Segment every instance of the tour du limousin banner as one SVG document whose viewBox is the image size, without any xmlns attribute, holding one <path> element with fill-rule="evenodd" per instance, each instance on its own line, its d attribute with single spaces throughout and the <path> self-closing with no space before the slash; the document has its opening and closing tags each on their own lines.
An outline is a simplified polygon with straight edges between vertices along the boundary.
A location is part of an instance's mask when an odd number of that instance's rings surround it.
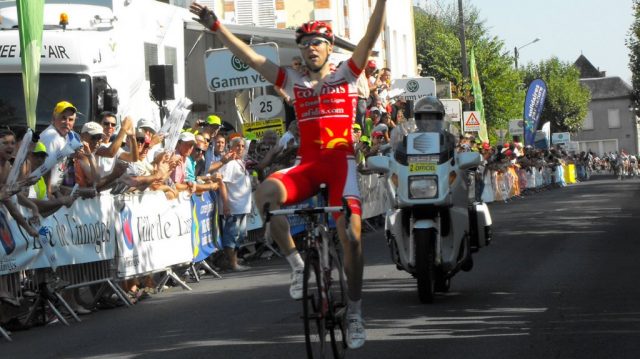
<svg viewBox="0 0 640 359">
<path fill-rule="evenodd" d="M 191 262 L 193 258 L 191 235 L 192 231 L 192 223 L 191 198 L 182 198 L 167 200 L 164 193 L 160 191 L 144 192 L 144 194 L 125 197 L 123 206 L 120 211 L 121 227 L 117 249 L 118 277 L 125 277 L 163 270 L 169 267 L 178 264 Z"/>
<path fill-rule="evenodd" d="M 89 199 L 77 199 L 70 208 L 63 207 L 50 216 L 42 219 L 41 226 L 47 228 L 45 244 L 51 247 L 49 252 L 55 256 L 56 264 L 60 266 L 114 259 L 115 246 L 118 224 L 112 198 L 109 194 Z M 0 209 L 0 241 L 2 248 L 0 252 L 0 275 L 28 269 L 45 268 L 51 266 L 40 241 L 36 238 L 29 236 L 6 211 Z M 30 217 L 29 210 L 20 207 L 24 217 Z"/>
</svg>

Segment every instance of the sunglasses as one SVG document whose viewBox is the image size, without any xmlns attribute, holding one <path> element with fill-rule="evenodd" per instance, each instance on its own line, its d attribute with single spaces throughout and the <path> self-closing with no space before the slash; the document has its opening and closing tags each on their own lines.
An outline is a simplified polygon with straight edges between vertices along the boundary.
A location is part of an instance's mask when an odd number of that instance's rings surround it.
<svg viewBox="0 0 640 359">
<path fill-rule="evenodd" d="M 361 129 L 355 128 L 353 128 L 352 131 L 355 132 L 361 132 Z"/>
<path fill-rule="evenodd" d="M 316 38 L 304 41 L 303 41 L 298 44 L 299 49 L 305 49 L 311 47 L 309 46 L 317 47 L 321 45 L 323 43 L 329 44 L 331 43 L 327 40 L 322 38 Z"/>
<path fill-rule="evenodd" d="M 205 150 L 198 148 L 194 148 L 193 152 L 194 151 L 196 153 L 202 153 L 206 151 L 207 150 Z"/>
<path fill-rule="evenodd" d="M 102 140 L 103 136 L 101 135 L 94 135 L 90 137 L 92 138 L 91 139 L 94 141 Z"/>
<path fill-rule="evenodd" d="M 137 144 L 138 143 L 144 143 L 146 139 L 145 137 L 136 137 Z"/>
<path fill-rule="evenodd" d="M 116 127 L 116 123 L 112 122 L 102 122 L 102 125 L 106 127 Z"/>
</svg>

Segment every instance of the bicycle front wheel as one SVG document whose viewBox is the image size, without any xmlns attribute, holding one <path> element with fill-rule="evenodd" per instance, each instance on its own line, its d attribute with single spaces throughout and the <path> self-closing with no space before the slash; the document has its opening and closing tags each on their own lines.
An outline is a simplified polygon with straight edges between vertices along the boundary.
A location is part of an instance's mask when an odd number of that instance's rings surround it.
<svg viewBox="0 0 640 359">
<path fill-rule="evenodd" d="M 326 342 L 328 331 L 326 325 L 327 300 L 325 295 L 323 295 L 324 289 L 321 272 L 320 263 L 317 252 L 311 249 L 307 251 L 304 268 L 303 297 L 303 315 L 306 349 L 308 358 L 327 358 L 331 349 Z"/>
<path fill-rule="evenodd" d="M 335 247 L 331 247 L 329 254 L 330 254 L 331 273 L 328 277 L 329 289 L 328 287 L 329 299 L 329 319 L 327 325 L 329 329 L 332 349 L 334 354 L 334 359 L 341 359 L 345 357 L 347 346 L 345 338 L 346 334 L 345 319 L 347 307 L 347 285 L 341 257 L 336 252 Z"/>
</svg>

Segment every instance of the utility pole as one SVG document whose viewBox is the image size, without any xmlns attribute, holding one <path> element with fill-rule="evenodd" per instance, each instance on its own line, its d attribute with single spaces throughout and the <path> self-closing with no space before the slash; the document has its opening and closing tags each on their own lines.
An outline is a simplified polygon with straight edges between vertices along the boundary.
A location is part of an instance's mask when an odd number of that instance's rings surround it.
<svg viewBox="0 0 640 359">
<path fill-rule="evenodd" d="M 463 9 L 463 4 L 462 0 L 458 0 L 459 20 L 458 18 L 459 26 L 459 37 L 461 45 L 461 51 L 462 73 L 463 77 L 462 81 L 462 85 L 469 83 L 469 78 L 470 78 L 466 52 L 465 27 Z M 469 110 L 470 108 L 469 103 L 463 101 L 464 110 Z"/>
</svg>

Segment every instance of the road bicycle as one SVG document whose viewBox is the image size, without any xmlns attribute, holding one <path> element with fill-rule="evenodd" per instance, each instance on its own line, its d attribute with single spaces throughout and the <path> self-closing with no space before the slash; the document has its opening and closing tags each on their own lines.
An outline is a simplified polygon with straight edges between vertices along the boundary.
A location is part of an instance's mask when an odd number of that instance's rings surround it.
<svg viewBox="0 0 640 359">
<path fill-rule="evenodd" d="M 303 246 L 305 262 L 303 280 L 303 316 L 306 349 L 308 358 L 323 358 L 332 357 L 338 359 L 344 358 L 347 347 L 346 342 L 346 326 L 345 317 L 347 306 L 347 287 L 342 260 L 337 248 L 341 248 L 335 229 L 330 228 L 328 218 L 330 213 L 341 212 L 345 213 L 346 225 L 348 229 L 351 212 L 343 198 L 343 206 L 323 207 L 313 207 L 290 209 L 281 209 L 269 211 L 269 204 L 265 204 L 265 227 L 269 222 L 271 216 L 282 215 L 296 215 L 304 218 L 306 228 L 303 237 Z"/>
</svg>

